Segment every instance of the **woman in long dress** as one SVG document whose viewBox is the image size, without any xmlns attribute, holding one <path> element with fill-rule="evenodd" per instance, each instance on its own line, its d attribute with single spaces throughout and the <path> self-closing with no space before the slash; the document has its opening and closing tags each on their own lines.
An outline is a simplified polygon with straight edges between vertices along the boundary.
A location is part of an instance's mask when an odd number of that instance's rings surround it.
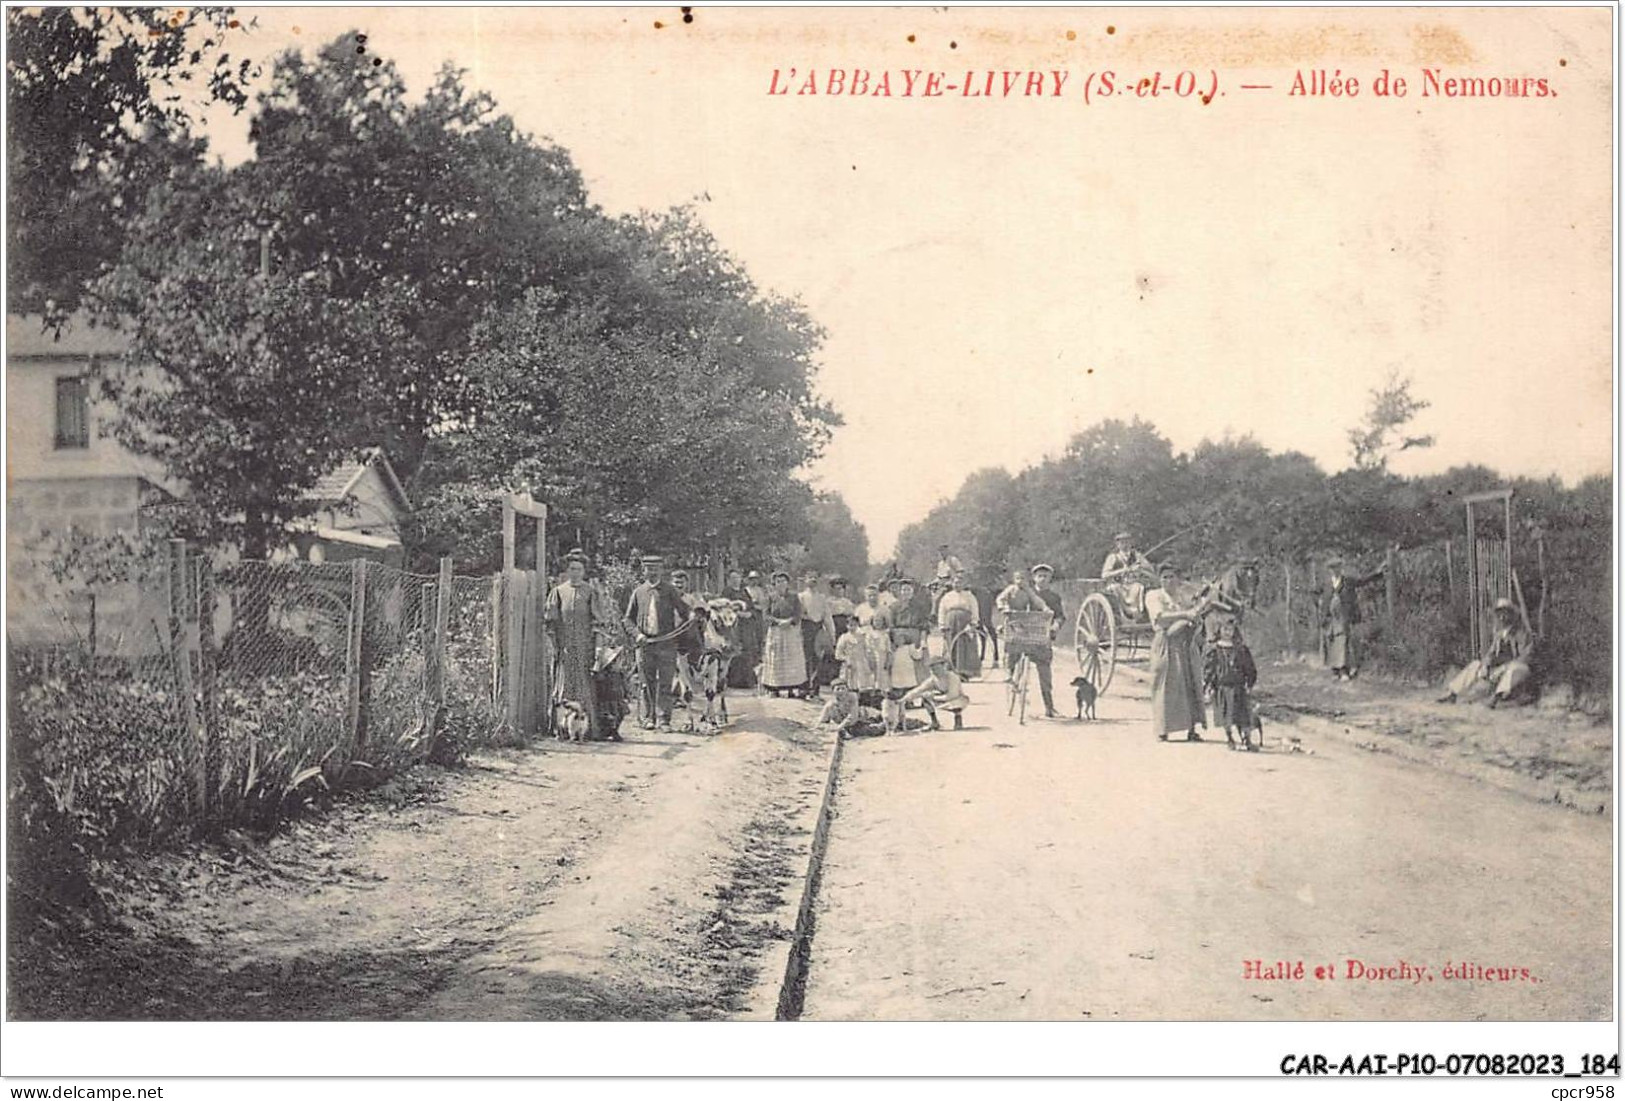
<svg viewBox="0 0 1625 1101">
<path fill-rule="evenodd" d="M 912 579 L 900 578 L 894 584 L 898 602 L 887 611 L 891 643 L 893 648 L 891 663 L 891 686 L 894 697 L 899 699 L 926 679 L 926 640 L 930 625 L 929 607 L 915 599 L 916 586 Z"/>
<path fill-rule="evenodd" d="M 766 603 L 764 620 L 766 631 L 762 669 L 762 684 L 776 697 L 787 691 L 800 695 L 804 692 L 809 678 L 802 632 L 803 609 L 800 600 L 790 589 L 790 576 L 780 570 L 773 575 L 773 586 Z"/>
<path fill-rule="evenodd" d="M 967 587 L 963 574 L 958 574 L 951 580 L 952 588 L 944 594 L 938 605 L 937 614 L 938 625 L 950 648 L 946 655 L 955 673 L 967 679 L 979 676 L 981 671 L 980 634 L 970 629 L 980 624 L 980 612 L 975 594 Z"/>
<path fill-rule="evenodd" d="M 587 558 L 581 551 L 571 551 L 566 557 L 566 578 L 551 590 L 544 606 L 544 617 L 555 648 L 558 683 L 555 691 L 562 699 L 578 703 L 588 716 L 590 737 L 597 739 L 601 734 L 592 674 L 597 644 L 595 628 L 611 621 L 598 589 L 586 583 Z"/>
<path fill-rule="evenodd" d="M 1196 628 L 1205 610 L 1202 606 L 1180 607 L 1178 570 L 1170 563 L 1163 563 L 1158 570 L 1159 587 L 1144 594 L 1147 614 L 1155 629 L 1151 650 L 1152 674 L 1152 731 L 1164 742 L 1170 733 L 1184 731 L 1189 741 L 1202 741 L 1195 728 L 1199 725 L 1207 727 L 1201 695 L 1200 678 L 1201 665 L 1196 652 Z"/>
</svg>

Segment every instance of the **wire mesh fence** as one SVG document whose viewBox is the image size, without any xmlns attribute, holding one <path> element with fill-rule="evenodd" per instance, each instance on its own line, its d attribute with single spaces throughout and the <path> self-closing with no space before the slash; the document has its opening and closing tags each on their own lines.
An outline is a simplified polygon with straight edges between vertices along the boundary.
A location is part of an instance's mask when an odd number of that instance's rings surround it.
<svg viewBox="0 0 1625 1101">
<path fill-rule="evenodd" d="M 65 626 L 43 644 L 11 647 L 15 724 L 40 794 L 105 838 L 149 839 L 197 823 L 256 823 L 272 820 L 320 790 L 382 778 L 437 752 L 456 757 L 474 745 L 514 739 L 516 732 L 506 700 L 509 660 L 504 646 L 515 586 L 513 579 L 452 577 L 448 560 L 439 575 L 421 575 L 366 561 L 324 565 L 242 562 L 220 565 L 173 545 L 168 559 L 133 564 L 127 581 L 90 592 L 60 591 L 45 601 L 44 612 Z"/>
</svg>

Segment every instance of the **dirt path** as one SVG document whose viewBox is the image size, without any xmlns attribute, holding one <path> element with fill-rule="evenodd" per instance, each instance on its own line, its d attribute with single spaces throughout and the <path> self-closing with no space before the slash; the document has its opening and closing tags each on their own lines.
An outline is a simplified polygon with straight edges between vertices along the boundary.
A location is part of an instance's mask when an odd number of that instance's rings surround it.
<svg viewBox="0 0 1625 1101">
<path fill-rule="evenodd" d="M 788 938 L 831 734 L 806 728 L 812 705 L 740 698 L 733 727 L 717 737 L 631 733 L 625 744 L 560 745 L 483 754 L 462 770 L 425 769 L 259 844 L 239 835 L 223 844 L 131 863 L 116 870 L 128 933 L 94 935 L 47 965 L 11 971 L 33 979 L 14 990 L 14 1014 L 22 1018 L 183 1019 L 544 1019 L 713 1018 L 741 1014 L 770 946 Z"/>
<path fill-rule="evenodd" d="M 858 741 L 848 745 L 818 908 L 804 1016 L 810 1019 L 1607 1019 L 1611 1012 L 1611 825 L 1609 818 L 1548 805 L 1432 768 L 1375 755 L 1307 731 L 1271 725 L 1268 752 L 1229 753 L 1223 743 L 1159 744 L 1149 735 L 1144 684 L 1131 676 L 1114 684 L 1094 723 L 1007 720 L 995 685 L 972 685 L 971 730 Z M 1431 981 L 1348 979 L 1351 958 L 1372 967 L 1427 966 Z M 1305 962 L 1303 981 L 1244 978 L 1247 960 Z M 1445 978 L 1444 966 L 1458 963 L 1529 970 L 1531 979 Z M 1315 980 L 1315 966 L 1333 965 L 1335 979 Z M 1306 752 L 1287 752 L 1286 736 L 1299 737 Z"/>
</svg>

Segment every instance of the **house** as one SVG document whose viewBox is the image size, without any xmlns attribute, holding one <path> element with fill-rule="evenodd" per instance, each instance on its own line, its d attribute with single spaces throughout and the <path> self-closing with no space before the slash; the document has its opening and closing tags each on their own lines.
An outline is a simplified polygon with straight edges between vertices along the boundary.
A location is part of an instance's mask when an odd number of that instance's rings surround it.
<svg viewBox="0 0 1625 1101">
<path fill-rule="evenodd" d="M 59 335 L 44 330 L 38 316 L 7 316 L 5 339 L 7 393 L 7 546 L 8 640 L 24 644 L 85 642 L 92 616 L 88 594 L 66 591 L 52 579 L 40 560 L 50 534 L 74 529 L 97 537 L 140 532 L 145 509 L 185 495 L 185 487 L 167 479 L 159 465 L 122 447 L 105 428 L 110 410 L 94 395 L 90 374 L 95 364 L 121 356 L 128 344 L 115 330 L 94 327 L 75 316 Z M 361 557 L 398 565 L 402 559 L 400 525 L 410 508 L 405 492 L 382 451 L 375 449 L 325 476 L 306 496 L 321 507 L 317 515 L 290 528 L 287 545 L 273 556 L 279 560 L 330 561 Z M 108 586 L 97 591 L 94 617 L 103 622 L 141 622 L 165 612 L 136 606 L 149 598 L 139 586 Z M 119 645 L 103 630 L 98 639 L 102 652 L 113 652 Z M 144 638 L 126 644 L 140 650 L 151 641 Z"/>
<path fill-rule="evenodd" d="M 272 560 L 300 559 L 317 563 L 367 558 L 400 567 L 404 559 L 400 526 L 410 508 L 408 497 L 389 461 L 380 448 L 372 448 L 358 460 L 331 471 L 304 495 L 304 499 L 320 506 L 317 514 L 290 526 L 291 544 Z"/>
</svg>

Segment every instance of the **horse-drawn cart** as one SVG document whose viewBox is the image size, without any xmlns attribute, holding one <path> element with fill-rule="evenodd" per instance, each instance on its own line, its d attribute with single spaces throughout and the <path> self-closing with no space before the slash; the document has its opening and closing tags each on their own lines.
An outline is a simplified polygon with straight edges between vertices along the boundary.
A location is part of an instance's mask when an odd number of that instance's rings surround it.
<svg viewBox="0 0 1625 1101">
<path fill-rule="evenodd" d="M 1151 584 L 1142 582 L 1137 599 L 1132 599 L 1134 591 L 1098 578 L 1081 579 L 1086 593 L 1079 606 L 1075 624 L 1074 643 L 1080 674 L 1092 683 L 1097 694 L 1103 694 L 1112 681 L 1118 661 L 1132 658 L 1143 645 L 1147 652 L 1154 629 L 1145 612 L 1143 593 Z"/>
</svg>

